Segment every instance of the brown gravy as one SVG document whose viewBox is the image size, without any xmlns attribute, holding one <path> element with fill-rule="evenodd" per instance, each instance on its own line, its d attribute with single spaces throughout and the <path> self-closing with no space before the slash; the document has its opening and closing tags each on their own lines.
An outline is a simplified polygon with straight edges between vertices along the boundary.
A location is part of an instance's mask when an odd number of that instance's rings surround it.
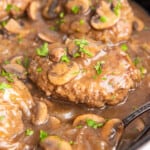
<svg viewBox="0 0 150 150">
<path fill-rule="evenodd" d="M 44 130 L 49 133 L 59 135 L 57 136 L 63 135 L 63 131 L 65 131 L 74 118 L 78 115 L 86 113 L 92 113 L 100 115 L 106 118 L 118 118 L 123 119 L 135 109 L 139 106 L 149 101 L 150 99 L 150 41 L 150 18 L 148 14 L 136 4 L 132 3 L 132 7 L 133 7 L 136 15 L 144 21 L 145 25 L 145 29 L 139 33 L 134 33 L 128 43 L 131 50 L 129 54 L 133 60 L 137 57 L 139 57 L 143 66 L 147 69 L 147 73 L 142 80 L 140 84 L 136 89 L 130 92 L 126 101 L 116 106 L 107 106 L 103 109 L 97 108 L 91 108 L 86 106 L 82 104 L 75 105 L 75 104 L 64 101 L 56 100 L 49 98 L 45 97 L 43 93 L 39 90 L 37 88 L 30 80 L 26 81 L 25 83 L 29 88 L 34 99 L 38 100 L 41 96 L 53 104 L 52 110 L 49 106 L 49 113 L 50 115 L 58 117 L 62 122 L 60 129 L 51 131 L 49 127 L 49 123 L 39 126 L 34 126 L 24 118 L 24 123 L 26 128 L 30 128 L 34 129 L 35 133 L 32 137 L 24 137 L 24 135 L 21 135 L 21 138 L 17 138 L 16 140 L 22 140 L 24 143 L 30 145 L 24 149 L 36 149 L 36 150 L 40 149 L 38 145 L 39 140 L 38 135 L 39 137 L 39 130 Z M 40 43 L 39 39 L 34 39 L 34 31 L 39 30 L 39 28 L 43 28 L 42 23 L 37 25 L 36 23 L 27 22 L 20 20 L 22 22 L 27 26 L 31 26 L 31 30 L 33 30 L 33 35 L 25 39 L 18 43 L 18 39 L 12 36 L 9 37 L 9 41 L 4 37 L 0 35 L 1 44 L 0 45 L 0 63 L 5 61 L 14 56 L 21 55 L 25 55 L 29 56 L 37 48 Z M 130 143 L 140 132 L 136 129 L 138 119 L 132 123 L 127 127 L 125 131 L 121 142 L 119 148 L 121 150 L 125 149 Z M 140 117 L 145 124 L 150 124 L 149 118 L 150 116 L 149 112 Z M 148 48 L 143 47 L 147 44 Z"/>
</svg>

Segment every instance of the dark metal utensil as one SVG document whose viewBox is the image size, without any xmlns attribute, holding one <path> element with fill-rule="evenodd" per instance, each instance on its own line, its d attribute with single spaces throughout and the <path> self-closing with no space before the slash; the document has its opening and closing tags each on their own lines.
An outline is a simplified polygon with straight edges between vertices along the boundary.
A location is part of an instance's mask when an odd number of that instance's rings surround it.
<svg viewBox="0 0 150 150">
<path fill-rule="evenodd" d="M 129 115 L 127 117 L 122 120 L 124 124 L 124 128 L 125 127 L 136 118 L 138 117 L 147 111 L 150 110 L 150 102 L 149 102 L 145 104 L 140 107 Z"/>
</svg>

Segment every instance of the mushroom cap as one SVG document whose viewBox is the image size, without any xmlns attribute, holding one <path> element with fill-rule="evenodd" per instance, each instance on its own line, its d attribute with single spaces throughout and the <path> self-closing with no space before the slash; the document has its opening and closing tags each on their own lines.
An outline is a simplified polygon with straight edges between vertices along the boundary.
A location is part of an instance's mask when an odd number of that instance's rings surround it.
<svg viewBox="0 0 150 150">
<path fill-rule="evenodd" d="M 29 6 L 27 10 L 28 15 L 30 18 L 31 19 L 34 21 L 38 19 L 38 10 L 40 7 L 40 2 L 38 1 L 32 1 Z"/>
<path fill-rule="evenodd" d="M 43 149 L 44 147 L 44 150 L 57 150 L 55 149 L 60 150 L 72 150 L 72 149 L 69 143 L 57 136 L 48 136 L 48 137 L 43 140 L 42 140 L 40 144 Z"/>
<path fill-rule="evenodd" d="M 63 62 L 61 62 L 59 63 L 53 64 L 49 70 L 48 74 L 48 78 L 51 83 L 55 85 L 62 85 L 68 82 L 77 76 L 78 75 L 74 72 L 79 72 L 80 69 L 79 68 L 78 64 L 74 62 L 67 63 Z"/>
<path fill-rule="evenodd" d="M 87 119 L 91 119 L 96 122 L 103 123 L 105 122 L 105 119 L 103 117 L 93 114 L 85 114 L 81 115 L 77 117 L 76 118 L 73 123 L 73 126 L 77 126 L 78 125 L 82 122 L 86 122 Z"/>
<path fill-rule="evenodd" d="M 119 12 L 117 16 L 111 8 L 111 4 L 108 2 L 102 1 L 100 7 L 98 7 L 96 11 L 98 13 L 92 17 L 91 20 L 91 24 L 94 29 L 100 30 L 108 28 L 116 24 L 119 20 L 121 15 L 120 10 L 120 9 L 118 10 Z"/>
<path fill-rule="evenodd" d="M 111 145 L 117 145 L 122 135 L 124 128 L 123 122 L 119 119 L 114 119 L 116 118 L 109 120 L 108 120 L 103 127 L 101 131 L 101 136 L 103 140 L 104 140 Z"/>
<path fill-rule="evenodd" d="M 89 0 L 69 0 L 66 5 L 66 6 L 68 10 L 72 10 L 73 7 L 77 7 L 82 10 L 79 10 L 83 13 L 89 12 L 88 11 L 90 7 L 91 3 Z"/>
</svg>

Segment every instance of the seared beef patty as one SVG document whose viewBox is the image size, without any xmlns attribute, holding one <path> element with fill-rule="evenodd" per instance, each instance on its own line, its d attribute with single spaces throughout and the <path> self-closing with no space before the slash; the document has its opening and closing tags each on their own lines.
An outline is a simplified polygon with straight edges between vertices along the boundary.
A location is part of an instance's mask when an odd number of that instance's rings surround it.
<svg viewBox="0 0 150 150">
<path fill-rule="evenodd" d="M 59 43 L 49 45 L 49 53 L 46 57 L 34 55 L 30 65 L 29 70 L 30 79 L 38 85 L 45 92 L 47 96 L 53 96 L 57 98 L 64 98 L 76 103 L 85 103 L 91 106 L 101 107 L 107 104 L 113 105 L 118 103 L 124 100 L 127 95 L 129 90 L 134 87 L 136 81 L 140 79 L 140 76 L 138 71 L 133 64 L 128 55 L 124 52 L 118 47 L 107 48 L 98 42 L 95 42 L 91 40 L 80 39 L 68 40 L 67 41 L 66 45 L 58 44 Z"/>
</svg>

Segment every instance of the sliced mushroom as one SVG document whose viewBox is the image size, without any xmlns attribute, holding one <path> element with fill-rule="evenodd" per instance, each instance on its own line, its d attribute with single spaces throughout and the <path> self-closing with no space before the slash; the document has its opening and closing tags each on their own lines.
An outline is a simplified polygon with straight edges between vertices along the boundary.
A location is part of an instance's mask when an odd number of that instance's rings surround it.
<svg viewBox="0 0 150 150">
<path fill-rule="evenodd" d="M 48 110 L 46 104 L 43 102 L 38 102 L 36 106 L 37 112 L 36 110 L 36 115 L 34 116 L 32 120 L 33 124 L 37 125 L 41 125 L 46 123 L 47 122 L 49 117 L 48 112 Z"/>
<path fill-rule="evenodd" d="M 27 75 L 27 74 L 25 69 L 22 65 L 13 63 L 11 64 L 3 65 L 4 70 L 7 72 L 14 74 L 19 78 L 22 79 L 26 79 Z"/>
<path fill-rule="evenodd" d="M 29 33 L 29 30 L 25 29 L 23 29 L 21 25 L 15 20 L 14 19 L 10 19 L 7 24 L 6 23 L 5 29 L 10 32 L 15 34 L 19 34 L 23 36 L 24 36 Z"/>
<path fill-rule="evenodd" d="M 57 47 L 59 48 L 55 48 L 50 51 L 50 59 L 55 62 L 59 62 L 62 56 L 65 55 L 66 55 L 66 51 L 65 48 Z"/>
<path fill-rule="evenodd" d="M 60 127 L 61 123 L 61 121 L 57 118 L 53 116 L 51 116 L 49 117 L 50 123 L 50 125 L 51 129 L 55 129 L 59 127 Z"/>
<path fill-rule="evenodd" d="M 40 2 L 38 1 L 32 1 L 29 6 L 27 11 L 29 16 L 32 20 L 37 20 L 38 18 L 38 11 L 40 7 Z"/>
<path fill-rule="evenodd" d="M 96 122 L 103 123 L 105 122 L 105 119 L 104 118 L 94 114 L 83 114 L 85 115 L 81 115 L 76 118 L 73 123 L 73 127 L 74 126 L 80 125 L 82 122 L 86 122 L 88 120 L 86 119 L 91 119 Z"/>
<path fill-rule="evenodd" d="M 66 5 L 67 9 L 70 11 L 74 8 L 72 7 L 76 7 L 80 10 L 78 11 L 84 13 L 88 12 L 89 8 L 90 8 L 91 2 L 88 0 L 69 0 Z"/>
<path fill-rule="evenodd" d="M 61 39 L 59 35 L 57 35 L 59 34 L 54 31 L 50 31 L 48 30 L 46 31 L 45 31 L 38 33 L 38 36 L 41 40 L 51 43 L 57 42 L 62 40 Z"/>
<path fill-rule="evenodd" d="M 43 149 L 46 150 L 72 150 L 72 149 L 69 143 L 66 141 L 57 136 L 50 136 L 46 138 L 42 141 L 41 142 L 40 144 Z"/>
<path fill-rule="evenodd" d="M 140 18 L 134 17 L 133 22 L 134 28 L 138 31 L 142 31 L 144 27 L 144 23 L 139 19 Z"/>
<path fill-rule="evenodd" d="M 113 146 L 117 145 L 122 135 L 124 127 L 123 122 L 119 119 L 112 119 L 107 122 L 106 123 L 102 129 L 101 132 L 101 136 L 103 140 L 104 140 L 111 145 L 115 145 Z"/>
<path fill-rule="evenodd" d="M 114 25 L 118 22 L 120 18 L 120 9 L 119 11 L 118 9 L 119 13 L 116 15 L 114 12 L 111 7 L 111 3 L 105 1 L 101 1 L 101 3 L 100 7 L 98 7 L 96 11 L 97 13 L 96 15 L 92 17 L 91 22 L 92 27 L 98 30 L 105 29 L 110 27 Z"/>
<path fill-rule="evenodd" d="M 48 19 L 52 19 L 56 18 L 60 11 L 61 10 L 57 7 L 61 7 L 59 5 L 59 1 L 57 0 L 47 0 L 47 2 L 43 10 L 43 12 L 42 12 L 44 17 Z"/>
<path fill-rule="evenodd" d="M 10 64 L 19 64 L 23 62 L 23 56 L 17 56 L 13 57 L 10 61 Z"/>
<path fill-rule="evenodd" d="M 67 63 L 63 62 L 61 63 L 59 63 L 52 65 L 48 73 L 48 78 L 51 83 L 55 85 L 62 85 L 68 82 L 77 76 L 78 75 L 74 73 L 76 72 L 80 72 L 78 71 L 80 70 L 78 64 L 74 62 Z"/>
</svg>

